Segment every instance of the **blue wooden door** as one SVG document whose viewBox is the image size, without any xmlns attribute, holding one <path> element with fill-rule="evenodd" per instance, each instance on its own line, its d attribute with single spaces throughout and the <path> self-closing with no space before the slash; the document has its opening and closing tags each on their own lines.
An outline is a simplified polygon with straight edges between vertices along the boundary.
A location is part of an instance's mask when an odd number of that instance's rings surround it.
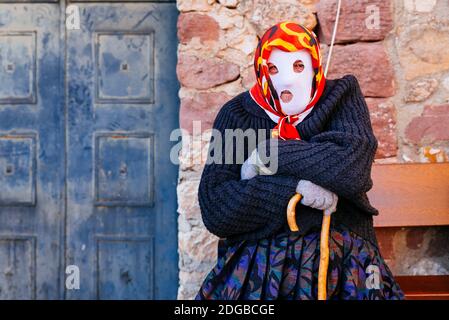
<svg viewBox="0 0 449 320">
<path fill-rule="evenodd" d="M 30 299 L 34 298 L 47 299 L 60 297 L 62 283 L 60 277 L 63 252 L 64 194 L 64 113 L 63 80 L 61 71 L 60 18 L 60 4 L 32 4 L 28 3 L 14 4 L 0 3 L 0 299 Z"/>
<path fill-rule="evenodd" d="M 66 2 L 23 4 L 0 4 L 0 298 L 135 299 L 175 299 L 178 285 L 177 226 L 176 199 L 177 167 L 170 162 L 170 132 L 178 126 L 178 85 L 175 72 L 177 43 L 176 32 L 177 11 L 175 3 L 166 1 L 133 3 L 84 2 L 72 3 L 79 7 L 81 30 L 64 30 Z M 71 264 L 79 269 L 79 289 L 65 286 L 65 270 Z"/>
<path fill-rule="evenodd" d="M 67 35 L 68 135 L 67 158 L 67 264 L 78 265 L 81 276 L 80 290 L 67 290 L 67 298 L 122 299 L 126 298 L 149 299 L 176 298 L 178 280 L 177 261 L 176 167 L 170 162 L 170 132 L 178 126 L 176 64 L 176 26 L 177 14 L 175 3 L 78 3 L 81 16 L 81 30 L 69 31 Z"/>
</svg>

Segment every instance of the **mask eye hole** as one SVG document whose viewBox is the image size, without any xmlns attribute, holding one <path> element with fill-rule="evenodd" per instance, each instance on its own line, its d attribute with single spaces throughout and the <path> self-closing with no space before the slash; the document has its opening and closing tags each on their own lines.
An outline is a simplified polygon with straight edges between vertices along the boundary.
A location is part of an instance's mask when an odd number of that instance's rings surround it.
<svg viewBox="0 0 449 320">
<path fill-rule="evenodd" d="M 293 68 L 294 72 L 299 73 L 301 73 L 304 69 L 304 65 L 302 61 L 300 60 L 296 60 L 293 64 Z"/>
<path fill-rule="evenodd" d="M 274 64 L 270 63 L 266 64 L 268 65 L 268 70 L 270 75 L 273 75 L 278 73 L 278 69 L 277 68 Z"/>
</svg>

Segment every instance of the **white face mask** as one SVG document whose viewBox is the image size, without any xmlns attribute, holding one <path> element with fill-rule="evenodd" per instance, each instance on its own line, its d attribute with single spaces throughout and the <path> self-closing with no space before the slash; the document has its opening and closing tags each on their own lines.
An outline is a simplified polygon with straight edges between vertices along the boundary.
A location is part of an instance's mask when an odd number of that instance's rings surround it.
<svg viewBox="0 0 449 320">
<path fill-rule="evenodd" d="M 274 47 L 267 62 L 271 80 L 278 95 L 283 112 L 287 115 L 294 115 L 303 111 L 311 100 L 311 95 L 314 72 L 312 66 L 312 61 L 310 53 L 304 49 L 292 52 L 286 52 Z M 274 73 L 277 67 L 277 73 L 273 74 Z M 272 68 L 273 64 L 276 68 Z"/>
</svg>

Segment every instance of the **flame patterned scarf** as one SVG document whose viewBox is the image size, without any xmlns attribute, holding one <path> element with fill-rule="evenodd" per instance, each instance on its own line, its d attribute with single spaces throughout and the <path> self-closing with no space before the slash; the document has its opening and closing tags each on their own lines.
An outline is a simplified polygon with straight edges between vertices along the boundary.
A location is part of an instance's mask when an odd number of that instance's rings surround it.
<svg viewBox="0 0 449 320">
<path fill-rule="evenodd" d="M 301 138 L 293 123 L 300 118 L 298 116 L 313 107 L 320 97 L 324 89 L 325 83 L 325 78 L 321 63 L 321 55 L 318 41 L 315 34 L 303 26 L 291 21 L 285 21 L 275 25 L 266 31 L 260 40 L 256 49 L 254 60 L 254 65 L 257 81 L 250 90 L 251 97 L 262 108 L 280 117 L 277 124 L 274 129 L 274 136 L 284 140 L 291 139 L 300 140 Z M 310 53 L 312 60 L 312 64 L 315 74 L 312 87 L 311 99 L 305 110 L 298 114 L 288 116 L 283 113 L 280 103 L 278 95 L 269 76 L 267 61 L 271 53 L 273 47 L 285 51 L 290 52 L 305 49 Z"/>
</svg>

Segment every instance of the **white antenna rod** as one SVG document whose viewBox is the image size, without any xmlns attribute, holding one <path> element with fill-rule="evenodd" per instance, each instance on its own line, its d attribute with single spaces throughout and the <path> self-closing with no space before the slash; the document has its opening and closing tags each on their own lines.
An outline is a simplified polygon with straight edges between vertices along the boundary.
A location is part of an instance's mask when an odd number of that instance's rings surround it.
<svg viewBox="0 0 449 320">
<path fill-rule="evenodd" d="M 327 59 L 326 66 L 324 74 L 325 78 L 327 75 L 328 70 L 330 63 L 331 57 L 335 39 L 337 29 L 338 25 L 339 18 L 341 5 L 341 0 L 338 0 L 337 7 L 337 11 L 336 16 L 335 23 L 332 36 L 331 43 Z"/>
</svg>

